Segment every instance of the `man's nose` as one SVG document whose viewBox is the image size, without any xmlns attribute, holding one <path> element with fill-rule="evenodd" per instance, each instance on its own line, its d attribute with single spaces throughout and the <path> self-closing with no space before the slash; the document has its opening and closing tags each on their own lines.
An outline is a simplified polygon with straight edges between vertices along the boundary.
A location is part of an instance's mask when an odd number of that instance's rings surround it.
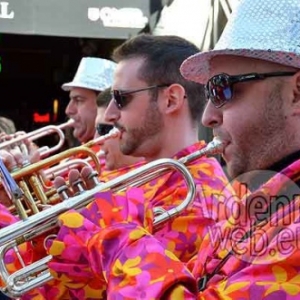
<svg viewBox="0 0 300 300">
<path fill-rule="evenodd" d="M 223 123 L 223 112 L 222 108 L 217 108 L 213 105 L 211 101 L 208 101 L 204 110 L 202 117 L 202 122 L 203 126 L 213 128 L 219 126 Z"/>
<path fill-rule="evenodd" d="M 66 115 L 71 116 L 77 113 L 77 109 L 76 106 L 72 100 L 70 100 L 65 110 Z"/>
<path fill-rule="evenodd" d="M 104 118 L 106 122 L 113 124 L 119 120 L 120 118 L 120 111 L 117 107 L 114 101 L 115 100 L 111 100 L 108 106 L 105 111 Z"/>
</svg>

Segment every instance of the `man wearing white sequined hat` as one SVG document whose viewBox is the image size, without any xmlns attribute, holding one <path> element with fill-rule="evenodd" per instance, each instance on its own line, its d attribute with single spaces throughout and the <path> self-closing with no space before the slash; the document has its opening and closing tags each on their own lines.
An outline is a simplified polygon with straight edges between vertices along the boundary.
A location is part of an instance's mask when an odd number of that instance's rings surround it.
<svg viewBox="0 0 300 300">
<path fill-rule="evenodd" d="M 185 61 L 181 68 L 182 73 L 186 78 L 206 85 L 207 104 L 202 121 L 205 126 L 213 128 L 214 134 L 220 136 L 226 144 L 224 156 L 230 174 L 233 178 L 248 171 L 267 168 L 300 149 L 300 133 L 298 129 L 300 124 L 300 60 L 300 0 L 260 1 L 242 1 L 226 27 L 222 36 L 213 51 L 198 54 Z M 300 152 L 295 158 L 300 157 Z"/>
<path fill-rule="evenodd" d="M 206 84 L 208 101 L 203 117 L 203 123 L 214 129 L 214 133 L 222 139 L 225 145 L 224 157 L 228 165 L 229 174 L 233 177 L 244 175 L 245 183 L 249 184 L 255 178 L 256 191 L 235 205 L 226 220 L 209 228 L 198 253 L 188 264 L 183 264 L 154 237 L 141 210 L 136 218 L 130 218 L 130 226 L 126 227 L 122 221 L 114 224 L 97 233 L 97 241 L 102 244 L 97 253 L 89 243 L 89 250 L 94 254 L 88 259 L 94 276 L 104 273 L 107 281 L 106 296 L 110 299 L 234 299 L 300 299 L 300 225 L 300 191 L 297 183 L 300 177 L 300 133 L 298 129 L 300 125 L 300 0 L 241 0 L 230 20 L 215 50 L 195 55 L 184 62 L 181 68 L 183 76 L 191 80 Z M 152 208 L 145 203 L 144 211 L 148 211 Z M 291 199 L 287 191 L 296 192 Z M 131 237 L 130 243 L 125 242 L 127 235 Z"/>
<path fill-rule="evenodd" d="M 225 145 L 223 157 L 226 162 L 229 175 L 244 185 L 252 193 L 243 199 L 243 207 L 239 211 L 239 216 L 247 216 L 244 223 L 236 216 L 228 222 L 215 227 L 220 230 L 223 241 L 222 246 L 209 242 L 205 253 L 200 251 L 198 262 L 199 270 L 197 281 L 198 289 L 205 298 L 250 299 L 300 299 L 300 282 L 299 278 L 300 266 L 300 138 L 300 0 L 241 0 L 228 23 L 214 50 L 197 54 L 187 59 L 181 66 L 182 75 L 188 79 L 206 85 L 207 104 L 202 117 L 202 124 L 213 129 L 214 135 L 220 137 Z M 226 231 L 228 241 L 223 239 Z M 213 239 L 213 235 L 208 235 L 208 239 Z"/>
<path fill-rule="evenodd" d="M 70 101 L 66 109 L 66 114 L 75 121 L 73 135 L 77 139 L 82 143 L 85 143 L 93 138 L 95 133 L 95 127 L 94 127 L 97 110 L 96 100 L 98 93 L 111 86 L 113 79 L 113 75 L 116 64 L 109 60 L 93 57 L 83 57 L 72 82 L 66 83 L 62 85 L 63 90 L 69 91 Z"/>
</svg>

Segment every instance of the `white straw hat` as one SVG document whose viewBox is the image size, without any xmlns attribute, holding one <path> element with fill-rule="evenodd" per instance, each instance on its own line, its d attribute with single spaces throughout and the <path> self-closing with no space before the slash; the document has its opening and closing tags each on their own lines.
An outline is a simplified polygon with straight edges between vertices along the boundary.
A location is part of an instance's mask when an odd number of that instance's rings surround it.
<svg viewBox="0 0 300 300">
<path fill-rule="evenodd" d="M 116 66 L 114 62 L 105 59 L 92 57 L 85 57 L 82 58 L 76 73 L 72 82 L 66 83 L 62 85 L 62 90 L 69 91 L 73 87 L 79 87 L 98 91 L 102 91 L 107 88 L 111 86 L 113 81 L 113 76 Z"/>
<path fill-rule="evenodd" d="M 182 74 L 186 79 L 205 84 L 210 77 L 210 62 L 211 58 L 221 55 L 233 55 L 260 59 L 285 65 L 300 68 L 300 0 L 241 0 L 232 14 L 214 50 L 196 54 L 190 57 L 184 61 L 180 69 Z"/>
</svg>

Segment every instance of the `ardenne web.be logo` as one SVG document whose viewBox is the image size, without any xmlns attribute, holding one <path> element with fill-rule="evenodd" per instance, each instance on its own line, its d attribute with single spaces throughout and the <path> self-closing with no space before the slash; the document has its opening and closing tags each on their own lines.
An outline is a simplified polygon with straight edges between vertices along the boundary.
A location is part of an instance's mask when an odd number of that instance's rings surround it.
<svg viewBox="0 0 300 300">
<path fill-rule="evenodd" d="M 229 252 L 238 259 L 247 262 L 254 264 L 271 264 L 274 260 L 280 261 L 300 250 L 300 190 L 299 186 L 285 175 L 276 173 L 272 171 L 259 171 L 256 176 L 262 178 L 267 178 L 268 183 L 251 192 L 251 188 L 240 178 L 234 179 L 242 185 L 242 190 L 250 191 L 242 199 L 237 196 L 227 192 L 231 188 L 226 188 L 218 194 L 207 194 L 206 190 L 199 187 L 197 188 L 199 195 L 202 195 L 201 204 L 202 213 L 204 217 L 210 218 L 216 221 L 215 225 L 208 228 L 208 234 L 206 237 L 212 248 L 216 250 L 223 257 Z M 272 179 L 276 177 L 276 181 Z"/>
</svg>

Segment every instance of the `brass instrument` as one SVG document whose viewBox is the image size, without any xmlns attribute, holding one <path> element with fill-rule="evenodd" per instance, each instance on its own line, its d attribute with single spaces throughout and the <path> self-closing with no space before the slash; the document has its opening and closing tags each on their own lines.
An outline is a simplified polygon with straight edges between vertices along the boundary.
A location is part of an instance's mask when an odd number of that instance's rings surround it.
<svg viewBox="0 0 300 300">
<path fill-rule="evenodd" d="M 50 148 L 50 147 L 46 146 L 42 147 L 39 150 L 41 159 L 52 154 L 59 150 L 64 144 L 65 140 L 65 136 L 63 131 L 62 130 L 73 125 L 71 124 L 74 124 L 74 120 L 71 119 L 66 122 L 62 124 L 57 126 L 53 125 L 49 125 L 38 129 L 18 136 L 6 141 L 0 143 L 0 149 L 10 148 L 11 147 L 15 145 L 17 145 L 21 143 L 26 139 L 30 141 L 34 141 L 40 138 L 54 133 L 58 135 L 58 143 L 54 146 Z"/>
<path fill-rule="evenodd" d="M 59 164 L 45 170 L 44 174 L 48 181 L 49 180 L 53 180 L 55 177 L 60 176 L 65 176 L 72 169 L 80 169 L 84 167 L 85 166 L 91 166 L 92 161 L 94 160 L 90 157 L 86 157 L 88 158 L 81 159 L 77 158 L 73 158 L 62 162 Z M 98 153 L 95 153 L 98 159 L 100 159 L 105 156 L 104 155 L 102 150 L 98 151 Z"/>
<path fill-rule="evenodd" d="M 65 151 L 33 164 L 29 164 L 22 168 L 12 172 L 12 178 L 17 181 L 25 196 L 8 208 L 12 214 L 18 215 L 21 219 L 25 219 L 30 215 L 38 212 L 48 205 L 52 205 L 61 202 L 55 188 L 50 184 L 55 177 L 66 175 L 71 168 L 76 168 L 93 165 L 93 167 L 100 175 L 101 169 L 100 162 L 97 153 L 95 153 L 89 148 L 100 143 L 109 138 L 116 133 L 117 129 L 113 129 L 112 131 L 105 135 L 92 140 L 81 146 L 69 149 Z M 86 156 L 86 158 L 73 158 L 80 154 Z M 0 188 L 2 184 L 0 181 Z"/>
<path fill-rule="evenodd" d="M 187 164 L 193 160 L 205 155 L 217 154 L 221 152 L 223 148 L 223 143 L 216 138 L 204 148 L 183 158 L 178 160 L 170 159 L 160 159 L 149 163 L 116 178 L 106 183 L 102 183 L 97 185 L 93 188 L 59 203 L 48 209 L 37 213 L 27 218 L 0 230 L 0 270 L 2 279 L 6 285 L 2 290 L 6 294 L 11 297 L 18 297 L 35 288 L 43 285 L 53 278 L 46 264 L 52 259 L 51 255 L 33 263 L 26 267 L 20 256 L 20 263 L 25 267 L 10 275 L 7 270 L 4 261 L 5 254 L 12 249 L 16 250 L 18 245 L 29 241 L 58 227 L 57 217 L 72 208 L 77 210 L 86 206 L 94 200 L 94 195 L 98 193 L 109 189 L 115 192 L 134 186 L 140 186 L 151 180 L 167 173 L 172 169 L 179 172 L 182 175 L 187 186 L 187 193 L 186 197 L 181 204 L 167 211 L 159 207 L 154 207 L 154 229 L 171 219 L 175 218 L 191 204 L 195 197 L 196 193 L 196 187 L 192 176 L 184 164 Z M 16 191 L 11 193 L 16 203 L 20 194 Z"/>
<path fill-rule="evenodd" d="M 82 159 L 71 159 L 63 162 L 59 164 L 44 171 L 44 174 L 48 180 L 51 180 L 58 176 L 63 176 L 67 174 L 71 169 L 78 168 L 86 166 L 90 166 L 90 165 L 93 160 L 91 156 L 86 157 L 88 158 Z M 83 145 L 84 147 L 89 148 L 102 143 L 104 141 L 111 138 L 114 135 L 119 131 L 115 128 L 113 128 L 108 134 L 100 136 L 88 142 Z M 104 155 L 104 154 L 102 150 L 101 150 L 96 153 L 96 155 L 100 160 Z"/>
<path fill-rule="evenodd" d="M 12 178 L 17 182 L 25 197 L 20 197 L 9 209 L 13 214 L 17 214 L 22 219 L 26 219 L 30 215 L 34 213 L 38 213 L 44 206 L 56 204 L 56 203 L 60 202 L 60 198 L 51 184 L 50 186 L 44 181 L 43 176 L 40 172 L 52 165 L 59 163 L 62 159 L 69 158 L 79 154 L 84 154 L 91 157 L 95 165 L 95 170 L 100 173 L 101 171 L 101 167 L 98 159 L 95 153 L 90 149 L 84 146 L 80 146 L 65 151 L 18 170 L 12 173 Z"/>
</svg>

